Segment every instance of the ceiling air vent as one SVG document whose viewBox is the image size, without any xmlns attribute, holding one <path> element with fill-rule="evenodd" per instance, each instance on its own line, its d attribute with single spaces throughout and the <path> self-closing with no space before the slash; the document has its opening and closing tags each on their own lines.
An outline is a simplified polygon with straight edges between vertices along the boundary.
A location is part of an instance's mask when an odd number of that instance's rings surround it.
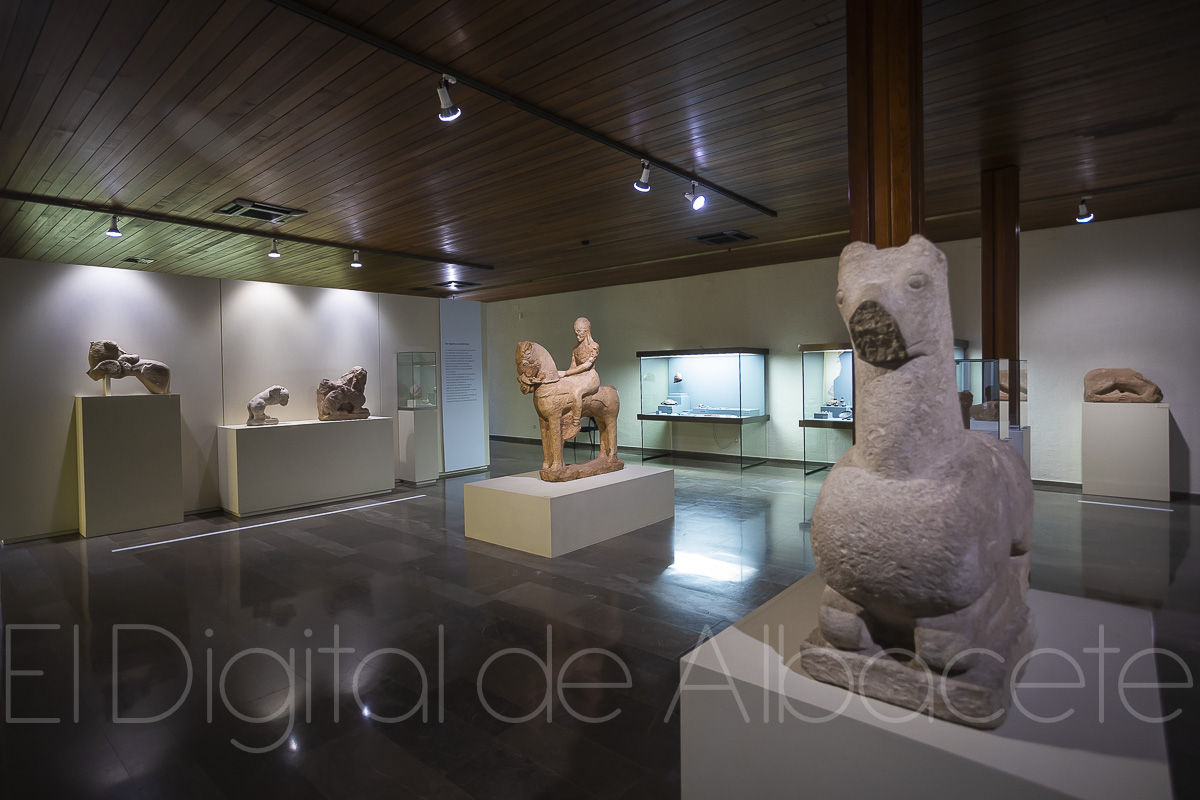
<svg viewBox="0 0 1200 800">
<path fill-rule="evenodd" d="M 138 257 L 130 257 L 122 260 L 123 262 L 139 264 L 150 264 L 155 262 L 155 259 L 150 258 Z"/>
<path fill-rule="evenodd" d="M 434 286 L 447 288 L 455 290 L 478 286 L 481 284 L 462 281 L 448 281 L 443 283 L 434 284 Z"/>
<path fill-rule="evenodd" d="M 689 239 L 708 245 L 718 246 L 734 244 L 745 241 L 758 238 L 737 230 L 729 230 L 720 232 L 691 237 Z"/>
<path fill-rule="evenodd" d="M 295 209 L 258 202 L 242 198 L 239 198 L 222 207 L 215 209 L 213 213 L 232 216 L 236 216 L 274 223 L 282 223 L 308 213 L 306 210 Z"/>
</svg>

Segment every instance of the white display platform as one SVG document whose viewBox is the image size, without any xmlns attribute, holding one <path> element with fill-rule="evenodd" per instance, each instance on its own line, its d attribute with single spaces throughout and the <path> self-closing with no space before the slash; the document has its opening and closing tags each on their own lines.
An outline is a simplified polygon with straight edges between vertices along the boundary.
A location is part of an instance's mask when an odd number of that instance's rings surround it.
<svg viewBox="0 0 1200 800">
<path fill-rule="evenodd" d="M 468 483 L 464 486 L 465 528 L 468 537 L 548 557 L 555 557 L 629 532 L 674 516 L 674 493 L 673 470 L 629 464 L 617 472 L 560 483 L 542 481 L 535 472 Z"/>
<path fill-rule="evenodd" d="M 387 492 L 395 487 L 394 442 L 394 420 L 390 417 L 371 417 L 360 420 L 324 421 L 308 420 L 261 426 L 218 426 L 219 490 L 222 508 L 237 516 L 245 516 Z"/>
<path fill-rule="evenodd" d="M 1147 717 L 1161 717 L 1157 689 L 1131 688 L 1132 683 L 1155 683 L 1154 655 L 1132 658 L 1153 643 L 1149 611 L 1040 591 L 1028 593 L 1039 633 L 1036 651 L 1055 647 L 1079 665 L 1081 673 L 1061 654 L 1044 652 L 1030 658 L 1014 696 L 1026 712 L 1013 705 L 999 729 L 983 731 L 913 713 L 800 675 L 798 646 L 816 624 L 822 581 L 814 572 L 680 660 L 685 686 L 681 693 L 682 793 L 685 798 L 781 797 L 992 798 L 1170 798 L 1171 792 L 1163 725 L 1140 721 L 1123 703 L 1119 687 L 1123 668 L 1129 707 Z M 1098 659 L 1101 635 L 1104 648 L 1121 648 Z M 1033 715 L 1047 719 L 1070 714 L 1057 722 L 1037 722 Z"/>
<path fill-rule="evenodd" d="M 1083 403 L 1082 424 L 1082 473 L 1083 493 L 1150 500 L 1170 501 L 1169 429 L 1170 425 L 1169 405 L 1164 403 Z"/>
<path fill-rule="evenodd" d="M 438 465 L 439 449 L 437 418 L 438 407 L 398 409 L 396 430 L 397 440 L 397 458 L 395 472 L 397 479 L 411 484 L 422 485 L 434 482 L 439 477 Z"/>
<path fill-rule="evenodd" d="M 181 522 L 183 518 L 182 446 L 179 394 L 147 395 L 77 396 L 75 402 L 79 520 L 80 533 L 85 537 L 103 535 Z"/>
</svg>

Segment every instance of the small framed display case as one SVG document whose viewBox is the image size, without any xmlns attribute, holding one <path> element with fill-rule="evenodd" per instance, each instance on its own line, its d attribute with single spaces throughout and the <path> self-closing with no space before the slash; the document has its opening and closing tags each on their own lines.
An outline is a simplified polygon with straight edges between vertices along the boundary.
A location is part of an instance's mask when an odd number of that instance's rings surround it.
<svg viewBox="0 0 1200 800">
<path fill-rule="evenodd" d="M 851 342 L 798 345 L 801 361 L 802 403 L 803 414 L 799 424 L 803 431 L 803 456 L 807 475 L 828 468 L 854 443 L 854 355 Z"/>
<path fill-rule="evenodd" d="M 960 392 L 971 392 L 968 419 L 969 429 L 984 431 L 1001 439 L 1008 438 L 1010 426 L 1015 424 L 1022 428 L 1028 426 L 1028 375 L 1027 362 L 1008 359 L 978 359 L 956 358 L 957 383 Z M 1014 398 L 1009 376 L 1019 374 L 1019 390 Z"/>
<path fill-rule="evenodd" d="M 640 364 L 640 411 L 638 418 L 642 424 L 642 461 L 646 461 L 680 452 L 736 454 L 736 460 L 743 469 L 765 462 L 767 454 L 766 361 L 768 350 L 764 348 L 715 348 L 666 351 L 640 351 L 636 354 Z"/>
<path fill-rule="evenodd" d="M 396 354 L 397 362 L 397 392 L 399 408 L 435 408 L 438 404 L 437 389 L 438 373 L 436 352 L 401 352 Z"/>
</svg>

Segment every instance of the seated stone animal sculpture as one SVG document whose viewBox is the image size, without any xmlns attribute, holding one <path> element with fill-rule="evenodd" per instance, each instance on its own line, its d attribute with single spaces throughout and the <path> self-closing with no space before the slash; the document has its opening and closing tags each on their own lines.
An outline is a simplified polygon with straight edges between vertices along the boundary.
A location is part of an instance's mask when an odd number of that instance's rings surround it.
<svg viewBox="0 0 1200 800">
<path fill-rule="evenodd" d="M 370 411 L 365 406 L 365 387 L 368 373 L 362 366 L 356 366 L 335 381 L 322 379 L 317 389 L 317 411 L 319 420 L 341 420 L 364 419 L 370 416 Z"/>
<path fill-rule="evenodd" d="M 1034 620 L 1024 600 L 1028 585 L 1032 520 L 1032 485 L 1023 461 L 1010 445 L 984 433 L 965 430 L 956 386 L 946 261 L 942 253 L 917 234 L 905 246 L 882 250 L 860 242 L 847 246 L 841 256 L 836 300 L 854 343 L 857 443 L 833 466 L 816 501 L 811 528 L 813 552 L 826 586 L 819 608 L 819 625 L 802 646 L 801 666 L 811 677 L 952 721 L 979 727 L 999 726 L 1009 702 L 1009 670 L 1034 646 Z"/>
<path fill-rule="evenodd" d="M 277 424 L 279 420 L 266 414 L 266 407 L 273 405 L 287 406 L 291 396 L 285 387 L 278 385 L 274 385 L 254 396 L 247 405 L 249 417 L 246 424 L 251 426 L 258 425 L 270 425 Z"/>
<path fill-rule="evenodd" d="M 86 374 L 96 382 L 107 378 L 118 379 L 133 375 L 153 394 L 169 394 L 171 374 L 169 367 L 162 362 L 146 359 L 141 359 L 139 355 L 123 352 L 114 341 L 103 340 L 90 342 L 88 354 L 89 369 Z"/>
<path fill-rule="evenodd" d="M 618 458 L 617 439 L 617 419 L 621 401 L 616 389 L 609 385 L 599 386 L 594 392 L 583 397 L 581 415 L 595 419 L 600 438 L 600 456 L 582 464 L 566 465 L 563 458 L 563 443 L 578 433 L 580 427 L 572 424 L 571 410 L 572 400 L 583 388 L 578 384 L 597 380 L 593 371 L 562 377 L 548 351 L 536 342 L 523 341 L 517 345 L 515 357 L 518 381 L 523 394 L 532 394 L 538 418 L 544 456 L 540 477 L 544 481 L 562 482 L 623 469 L 624 463 Z"/>
<path fill-rule="evenodd" d="M 1129 368 L 1100 368 L 1089 371 L 1084 377 L 1085 402 L 1148 403 L 1158 403 L 1163 401 L 1163 394 L 1158 385 L 1146 378 L 1141 373 Z"/>
</svg>

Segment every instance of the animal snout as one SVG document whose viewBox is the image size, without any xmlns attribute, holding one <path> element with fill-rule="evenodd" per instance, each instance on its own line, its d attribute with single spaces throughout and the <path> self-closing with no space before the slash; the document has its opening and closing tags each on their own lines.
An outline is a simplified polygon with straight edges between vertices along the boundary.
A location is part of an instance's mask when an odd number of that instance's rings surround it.
<svg viewBox="0 0 1200 800">
<path fill-rule="evenodd" d="M 865 300 L 857 307 L 848 322 L 848 327 L 857 356 L 874 366 L 895 369 L 910 359 L 903 334 L 895 320 L 883 305 L 874 300 Z"/>
</svg>

